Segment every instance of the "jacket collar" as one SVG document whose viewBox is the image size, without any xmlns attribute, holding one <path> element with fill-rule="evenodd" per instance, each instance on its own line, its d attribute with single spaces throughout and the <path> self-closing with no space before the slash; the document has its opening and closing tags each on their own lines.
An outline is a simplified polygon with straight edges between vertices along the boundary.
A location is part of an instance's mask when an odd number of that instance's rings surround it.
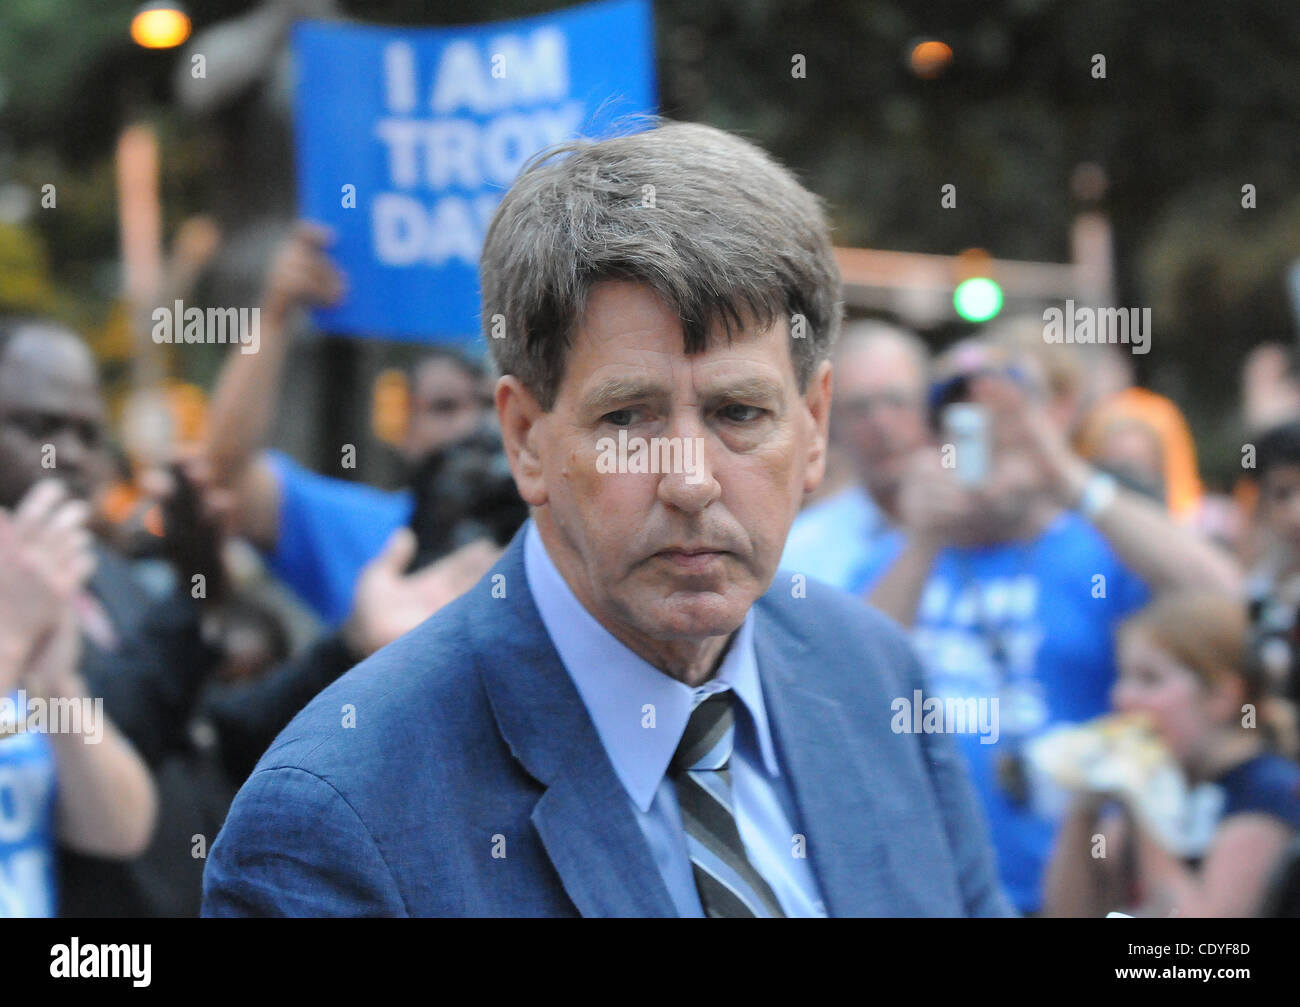
<svg viewBox="0 0 1300 1007">
<path fill-rule="evenodd" d="M 522 767 L 546 789 L 531 813 L 532 821 L 570 899 L 584 916 L 676 916 L 676 911 L 625 792 L 603 748 L 580 697 L 548 637 L 529 590 L 523 564 L 524 525 L 495 565 L 474 589 L 481 601 L 470 610 L 475 638 L 492 641 L 491 649 L 480 663 L 480 671 L 499 731 Z"/>
</svg>

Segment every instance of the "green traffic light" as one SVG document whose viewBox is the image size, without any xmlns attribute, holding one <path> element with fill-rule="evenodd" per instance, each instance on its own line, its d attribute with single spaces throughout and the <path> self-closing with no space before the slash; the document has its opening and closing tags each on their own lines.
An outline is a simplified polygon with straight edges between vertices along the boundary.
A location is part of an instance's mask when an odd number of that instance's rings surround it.
<svg viewBox="0 0 1300 1007">
<path fill-rule="evenodd" d="M 986 277 L 975 277 L 966 280 L 957 286 L 953 296 L 954 308 L 960 317 L 969 322 L 984 322 L 996 316 L 1002 308 L 1004 299 L 1002 290 L 997 283 Z"/>
</svg>

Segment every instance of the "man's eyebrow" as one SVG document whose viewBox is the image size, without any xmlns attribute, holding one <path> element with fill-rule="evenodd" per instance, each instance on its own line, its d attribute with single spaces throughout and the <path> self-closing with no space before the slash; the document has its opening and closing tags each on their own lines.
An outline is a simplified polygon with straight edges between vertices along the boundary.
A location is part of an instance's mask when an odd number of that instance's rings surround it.
<svg viewBox="0 0 1300 1007">
<path fill-rule="evenodd" d="M 782 392 L 782 386 L 771 379 L 759 376 L 753 376 L 719 384 L 701 389 L 701 397 L 707 400 L 730 399 L 779 399 Z"/>
<path fill-rule="evenodd" d="M 667 394 L 666 389 L 656 382 L 643 379 L 611 378 L 601 381 L 591 393 L 584 399 L 583 409 L 593 411 L 606 409 L 634 399 L 662 397 Z"/>
<path fill-rule="evenodd" d="M 583 408 L 590 411 L 605 410 L 636 399 L 650 399 L 667 397 L 669 391 L 655 381 L 639 379 L 610 378 L 601 382 L 585 400 Z M 755 376 L 731 381 L 726 381 L 701 389 L 701 399 L 708 401 L 716 401 L 722 399 L 778 399 L 782 391 L 780 384 L 764 377 Z"/>
</svg>

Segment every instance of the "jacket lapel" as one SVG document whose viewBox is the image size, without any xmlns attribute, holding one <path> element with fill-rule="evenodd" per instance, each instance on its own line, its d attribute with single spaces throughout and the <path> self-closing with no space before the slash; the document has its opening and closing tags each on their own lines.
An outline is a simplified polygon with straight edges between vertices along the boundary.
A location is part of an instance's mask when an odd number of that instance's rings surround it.
<svg viewBox="0 0 1300 1007">
<path fill-rule="evenodd" d="M 807 837 L 807 851 L 829 912 L 835 917 L 897 915 L 898 909 L 890 898 L 890 871 L 894 868 L 883 840 L 880 802 L 873 797 L 875 775 L 854 740 L 861 735 L 861 726 L 850 725 L 839 701 L 804 686 L 796 670 L 827 656 L 816 654 L 810 641 L 776 626 L 772 610 L 760 602 L 760 616 L 755 623 L 756 656 L 783 775 L 791 789 L 799 816 L 793 827 Z"/>
<path fill-rule="evenodd" d="M 473 590 L 482 594 L 470 617 L 476 621 L 474 637 L 491 641 L 491 649 L 479 667 L 499 730 L 517 760 L 532 777 L 547 788 L 530 816 L 568 895 L 583 916 L 676 916 L 676 911 L 627 796 L 605 752 L 584 705 L 552 643 L 529 592 L 523 561 L 524 526 L 519 530 L 501 558 Z M 505 588 L 505 597 L 490 596 L 497 584 Z"/>
</svg>

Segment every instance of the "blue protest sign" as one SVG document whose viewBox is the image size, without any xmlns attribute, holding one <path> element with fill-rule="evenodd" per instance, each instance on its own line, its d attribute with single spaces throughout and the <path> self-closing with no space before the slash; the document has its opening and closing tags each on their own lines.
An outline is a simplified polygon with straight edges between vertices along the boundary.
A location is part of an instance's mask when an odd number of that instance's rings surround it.
<svg viewBox="0 0 1300 1007">
<path fill-rule="evenodd" d="M 649 0 L 611 0 L 537 17 L 454 28 L 392 28 L 331 22 L 300 22 L 292 33 L 296 80 L 294 98 L 300 214 L 334 228 L 337 240 L 330 252 L 350 279 L 346 303 L 316 313 L 316 323 L 326 331 L 418 341 L 460 339 L 479 330 L 478 254 L 494 209 L 524 163 L 536 152 L 578 135 L 597 137 L 628 129 L 619 118 L 654 111 L 653 40 Z"/>
</svg>

